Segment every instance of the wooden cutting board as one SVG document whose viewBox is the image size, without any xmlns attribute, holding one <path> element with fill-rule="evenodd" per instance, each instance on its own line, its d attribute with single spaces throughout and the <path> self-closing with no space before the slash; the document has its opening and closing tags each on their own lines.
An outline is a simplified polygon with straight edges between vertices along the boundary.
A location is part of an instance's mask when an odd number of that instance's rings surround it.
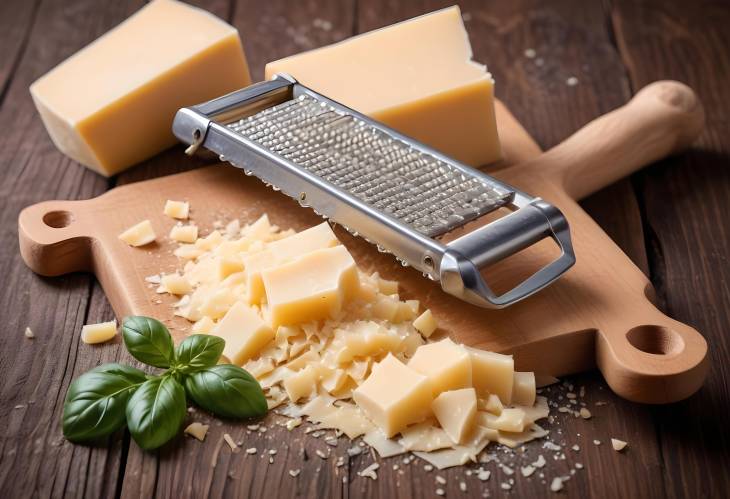
<svg viewBox="0 0 730 499">
<path fill-rule="evenodd" d="M 691 89 L 676 82 L 658 82 L 639 92 L 629 104 L 591 123 L 558 146 L 544 154 L 504 105 L 498 105 L 498 123 L 506 159 L 490 172 L 533 195 L 540 196 L 558 206 L 569 220 L 578 263 L 560 280 L 542 292 L 505 310 L 480 309 L 443 293 L 438 284 L 424 279 L 419 272 L 401 267 L 391 256 L 378 253 L 373 246 L 340 230 L 338 234 L 361 267 L 400 281 L 403 297 L 418 299 L 435 314 L 443 331 L 457 341 L 495 351 L 514 352 L 518 369 L 559 376 L 598 367 L 613 390 L 627 399 L 649 403 L 666 403 L 686 398 L 700 387 L 708 370 L 707 343 L 697 331 L 662 314 L 652 303 L 653 290 L 647 278 L 575 201 L 650 163 L 687 147 L 701 131 L 704 119 L 702 108 Z M 190 330 L 188 322 L 172 316 L 170 296 L 158 295 L 144 277 L 174 270 L 181 265 L 171 253 L 175 245 L 166 237 L 175 222 L 161 214 L 166 199 L 185 199 L 191 202 L 192 218 L 207 234 L 217 220 L 239 219 L 249 223 L 265 212 L 278 226 L 300 230 L 320 222 L 314 213 L 228 165 L 217 165 L 189 172 L 118 187 L 94 199 L 79 201 L 47 201 L 26 208 L 19 216 L 20 250 L 27 265 L 39 274 L 52 276 L 77 271 L 95 272 L 118 316 L 133 314 L 154 316 L 166 321 L 178 341 Z M 546 245 L 536 245 L 503 262 L 489 274 L 490 283 L 498 289 L 528 274 L 553 256 Z M 116 238 L 122 230 L 148 217 L 158 234 L 158 242 L 142 248 L 131 248 Z"/>
</svg>

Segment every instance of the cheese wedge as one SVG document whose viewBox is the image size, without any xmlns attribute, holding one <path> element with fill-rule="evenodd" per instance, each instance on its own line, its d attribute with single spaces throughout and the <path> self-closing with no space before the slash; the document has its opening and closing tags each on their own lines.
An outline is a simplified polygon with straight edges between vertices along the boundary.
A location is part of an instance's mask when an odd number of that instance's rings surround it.
<svg viewBox="0 0 730 499">
<path fill-rule="evenodd" d="M 274 333 L 271 328 L 266 325 L 255 310 L 242 303 L 238 302 L 232 306 L 211 333 L 226 340 L 223 355 L 236 365 L 242 365 L 261 350 L 266 344 L 274 338 Z"/>
<path fill-rule="evenodd" d="M 43 121 L 53 141 L 62 152 L 84 165 L 104 175 L 112 175 L 159 152 L 175 143 L 171 130 L 173 117 L 179 108 L 209 100 L 250 84 L 250 76 L 237 29 L 204 11 L 174 0 L 154 0 L 118 26 L 54 68 L 31 85 L 30 92 Z"/>
<path fill-rule="evenodd" d="M 315 251 L 289 263 L 263 272 L 262 276 L 268 304 L 267 312 L 272 327 L 288 324 L 297 324 L 332 317 L 339 312 L 346 301 L 357 293 L 359 286 L 359 278 L 356 265 L 352 257 L 344 246 L 336 246 L 332 248 Z"/>
<path fill-rule="evenodd" d="M 462 443 L 471 432 L 475 424 L 477 412 L 477 400 L 476 391 L 472 388 L 459 389 L 461 390 L 446 391 L 440 394 L 434 401 L 432 405 L 432 409 L 440 425 L 455 444 Z"/>
<path fill-rule="evenodd" d="M 484 66 L 472 61 L 472 51 L 458 6 L 445 9 L 355 37 L 336 44 L 306 52 L 269 63 L 265 69 L 266 78 L 270 79 L 277 73 L 288 73 L 306 86 L 371 117 L 448 155 L 473 166 L 491 163 L 501 158 L 494 108 L 493 79 Z"/>
<path fill-rule="evenodd" d="M 259 304 L 264 296 L 264 288 L 261 276 L 262 271 L 273 268 L 289 261 L 317 250 L 331 247 L 340 244 L 327 221 L 288 237 L 272 242 L 262 251 L 244 256 L 243 263 L 246 272 L 247 282 L 248 300 L 250 304 Z"/>
<path fill-rule="evenodd" d="M 462 346 L 455 344 L 451 339 L 447 338 L 438 342 L 420 346 L 408 363 L 409 367 L 426 376 L 431 384 L 434 398 L 444 391 L 472 387 L 472 367 L 469 353 Z"/>
</svg>

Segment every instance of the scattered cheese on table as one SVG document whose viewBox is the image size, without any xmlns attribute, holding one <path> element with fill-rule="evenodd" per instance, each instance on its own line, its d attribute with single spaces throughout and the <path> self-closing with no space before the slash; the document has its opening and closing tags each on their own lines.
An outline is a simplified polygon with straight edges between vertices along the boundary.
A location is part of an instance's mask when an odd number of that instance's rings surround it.
<svg viewBox="0 0 730 499">
<path fill-rule="evenodd" d="M 24 331 L 24 335 L 25 337 L 30 339 L 35 338 L 35 334 L 33 332 L 30 327 L 26 327 Z"/>
<path fill-rule="evenodd" d="M 165 204 L 163 212 L 166 216 L 177 219 L 183 220 L 188 219 L 189 213 L 189 203 L 184 201 L 167 200 Z"/>
<path fill-rule="evenodd" d="M 185 277 L 178 274 L 169 274 L 161 277 L 161 283 L 160 290 L 175 295 L 184 295 L 192 291 L 192 287 L 189 281 Z"/>
<path fill-rule="evenodd" d="M 81 332 L 81 339 L 84 343 L 91 344 L 95 344 L 108 341 L 115 337 L 117 333 L 117 325 L 116 320 L 107 322 L 84 325 Z"/>
<path fill-rule="evenodd" d="M 150 220 L 144 220 L 133 226 L 121 233 L 118 238 L 133 247 L 137 247 L 146 245 L 155 241 L 156 235 L 152 227 Z"/>
<path fill-rule="evenodd" d="M 265 75 L 268 79 L 281 72 L 290 74 L 300 82 L 329 97 L 371 117 L 456 159 L 474 166 L 490 163 L 502 158 L 496 127 L 493 91 L 494 83 L 485 66 L 472 61 L 472 50 L 458 7 L 451 7 L 354 37 L 338 43 L 266 64 Z"/>
<path fill-rule="evenodd" d="M 176 143 L 170 127 L 178 108 L 203 102 L 249 85 L 251 80 L 240 40 L 236 29 L 205 11 L 174 0 L 156 0 L 149 3 L 125 21 L 57 66 L 30 86 L 34 102 L 53 141 L 62 152 L 84 165 L 104 175 L 112 175 L 159 152 Z"/>
<path fill-rule="evenodd" d="M 209 426 L 198 422 L 193 422 L 185 428 L 184 433 L 190 435 L 200 441 L 204 441 L 206 435 L 209 428 Z"/>
<path fill-rule="evenodd" d="M 178 242 L 189 243 L 193 243 L 197 240 L 198 236 L 198 227 L 194 225 L 176 225 L 172 227 L 169 236 L 170 238 Z"/>
<path fill-rule="evenodd" d="M 413 321 L 413 324 L 416 329 L 423 334 L 424 337 L 428 338 L 436 330 L 438 326 L 436 321 L 432 314 L 431 310 L 427 309 L 419 316 Z"/>
<path fill-rule="evenodd" d="M 621 451 L 627 447 L 628 443 L 619 439 L 611 438 L 611 442 L 613 449 L 620 452 Z"/>
</svg>

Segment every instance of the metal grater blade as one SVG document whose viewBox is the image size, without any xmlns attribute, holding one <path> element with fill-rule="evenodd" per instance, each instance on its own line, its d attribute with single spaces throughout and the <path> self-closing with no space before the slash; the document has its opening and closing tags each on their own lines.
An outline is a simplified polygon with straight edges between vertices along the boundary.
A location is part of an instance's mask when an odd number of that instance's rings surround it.
<svg viewBox="0 0 730 499">
<path fill-rule="evenodd" d="M 200 147 L 213 151 L 221 158 L 306 206 L 376 245 L 378 250 L 393 253 L 402 264 L 414 267 L 430 278 L 440 281 L 443 291 L 479 306 L 502 308 L 533 294 L 558 278 L 575 262 L 567 220 L 556 207 L 446 156 L 427 146 L 300 84 L 289 75 L 276 75 L 272 80 L 255 84 L 217 99 L 179 110 L 173 122 L 173 133 L 190 147 L 185 151 L 191 154 Z M 548 237 L 552 238 L 561 248 L 560 256 L 508 291 L 497 295 L 485 280 L 480 270 Z M 486 223 L 467 227 L 451 240 L 441 236 L 503 205 L 509 212 Z"/>
<path fill-rule="evenodd" d="M 457 169 L 444 161 L 413 148 L 406 142 L 387 134 L 366 122 L 308 95 L 300 96 L 229 124 L 228 127 L 264 148 L 288 160 L 351 194 L 372 207 L 388 214 L 431 238 L 443 234 L 510 202 L 513 192 Z"/>
</svg>

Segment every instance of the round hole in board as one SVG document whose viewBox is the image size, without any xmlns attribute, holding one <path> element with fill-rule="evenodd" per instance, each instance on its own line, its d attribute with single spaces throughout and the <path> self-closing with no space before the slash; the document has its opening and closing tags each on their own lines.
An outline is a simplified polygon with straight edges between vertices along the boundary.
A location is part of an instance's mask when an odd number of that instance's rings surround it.
<svg viewBox="0 0 730 499">
<path fill-rule="evenodd" d="M 48 226 L 54 228 L 63 228 L 69 226 L 73 221 L 73 216 L 70 212 L 61 210 L 47 212 L 43 217 L 43 222 Z"/>
<path fill-rule="evenodd" d="M 658 355 L 669 355 L 681 352 L 684 347 L 684 342 L 681 336 L 674 330 L 664 327 L 656 325 L 643 325 L 632 328 L 628 331 L 626 335 L 629 342 L 632 346 L 646 353 Z"/>
</svg>

